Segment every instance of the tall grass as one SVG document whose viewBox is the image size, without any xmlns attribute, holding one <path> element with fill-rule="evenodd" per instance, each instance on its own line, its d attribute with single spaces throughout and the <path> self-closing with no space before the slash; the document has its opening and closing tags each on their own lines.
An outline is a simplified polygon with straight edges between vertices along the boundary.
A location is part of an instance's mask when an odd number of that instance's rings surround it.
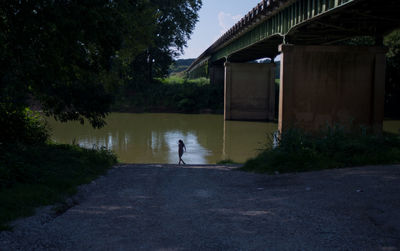
<svg viewBox="0 0 400 251">
<path fill-rule="evenodd" d="M 375 135 L 363 133 L 349 133 L 339 126 L 335 126 L 322 131 L 318 134 L 309 134 L 299 129 L 292 129 L 285 132 L 281 137 L 276 148 L 271 147 L 272 143 L 270 139 L 268 144 L 262 152 L 256 157 L 247 161 L 241 170 L 271 173 L 279 172 L 279 173 L 307 171 L 355 166 L 368 165 L 400 163 L 400 136 L 391 134 L 379 135 Z"/>
</svg>

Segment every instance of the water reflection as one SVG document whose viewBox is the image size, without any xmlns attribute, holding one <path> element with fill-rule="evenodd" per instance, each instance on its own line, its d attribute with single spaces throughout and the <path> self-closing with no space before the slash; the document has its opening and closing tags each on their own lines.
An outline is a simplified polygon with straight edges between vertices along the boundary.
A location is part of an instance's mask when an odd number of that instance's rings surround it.
<svg viewBox="0 0 400 251">
<path fill-rule="evenodd" d="M 87 125 L 83 126 L 78 123 L 59 123 L 49 118 L 49 123 L 53 130 L 53 139 L 60 143 L 76 143 L 86 148 L 99 147 L 103 146 L 116 152 L 121 162 L 130 163 L 178 163 L 178 140 L 182 139 L 185 143 L 187 151 L 183 156 L 184 162 L 192 164 L 204 164 L 215 163 L 221 160 L 228 159 L 238 162 L 243 162 L 257 154 L 259 149 L 263 147 L 267 140 L 277 129 L 277 123 L 251 122 L 224 121 L 222 115 L 194 115 L 172 114 L 129 114 L 113 113 L 107 119 L 108 126 L 96 130 Z M 400 121 L 385 121 L 383 130 L 394 133 L 399 133 L 400 127 Z"/>
<path fill-rule="evenodd" d="M 231 159 L 237 162 L 242 162 L 256 155 L 258 150 L 265 141 L 266 135 L 276 130 L 277 125 L 273 123 L 224 121 L 222 115 L 194 115 L 172 114 L 129 114 L 113 113 L 107 119 L 107 126 L 101 129 L 94 130 L 88 125 L 83 126 L 76 122 L 66 123 L 59 123 L 49 118 L 49 123 L 53 130 L 53 139 L 60 143 L 76 143 L 83 147 L 90 148 L 98 146 L 103 146 L 116 152 L 121 162 L 132 163 L 178 163 L 178 140 L 182 138 L 188 151 L 182 156 L 186 163 L 199 164 L 215 163 L 224 159 Z"/>
<path fill-rule="evenodd" d="M 257 122 L 231 121 L 224 121 L 224 128 L 222 159 L 231 159 L 233 160 L 240 159 L 244 161 L 252 157 L 256 156 L 260 149 L 264 148 L 265 144 L 271 141 L 267 141 L 267 138 L 271 137 L 277 129 L 277 124 L 273 123 Z"/>
<path fill-rule="evenodd" d="M 166 132 L 163 139 L 167 142 L 169 150 L 168 157 L 168 163 L 173 163 L 177 162 L 178 156 L 178 139 L 182 139 L 186 146 L 186 151 L 182 158 L 185 161 L 190 161 L 190 163 L 207 163 L 207 157 L 212 155 L 212 151 L 205 148 L 199 143 L 197 136 L 193 133 L 189 133 L 185 135 L 178 131 L 172 132 Z"/>
<path fill-rule="evenodd" d="M 400 134 L 400 120 L 386 120 L 388 121 L 384 121 L 383 126 L 384 131 L 387 132 L 395 134 Z"/>
</svg>

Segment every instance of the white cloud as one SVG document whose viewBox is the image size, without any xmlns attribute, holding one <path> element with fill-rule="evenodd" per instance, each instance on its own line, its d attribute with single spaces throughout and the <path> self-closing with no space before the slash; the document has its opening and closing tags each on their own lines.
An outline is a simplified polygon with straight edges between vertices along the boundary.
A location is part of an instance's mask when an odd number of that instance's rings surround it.
<svg viewBox="0 0 400 251">
<path fill-rule="evenodd" d="M 190 46 L 186 48 L 185 49 L 183 54 L 178 56 L 177 59 L 195 58 L 197 58 L 207 47 L 206 48 L 198 47 L 190 47 Z"/>
<path fill-rule="evenodd" d="M 229 13 L 226 13 L 222 11 L 218 13 L 218 22 L 221 29 L 220 34 L 221 32 L 221 35 L 231 28 L 235 23 L 241 19 L 242 15 L 238 14 L 239 15 L 233 15 Z"/>
</svg>

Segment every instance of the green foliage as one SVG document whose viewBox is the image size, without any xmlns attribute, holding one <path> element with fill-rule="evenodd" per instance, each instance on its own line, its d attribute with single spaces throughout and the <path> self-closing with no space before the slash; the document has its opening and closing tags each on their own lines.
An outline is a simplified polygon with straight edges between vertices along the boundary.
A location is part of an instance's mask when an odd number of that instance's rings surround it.
<svg viewBox="0 0 400 251">
<path fill-rule="evenodd" d="M 336 126 L 318 134 L 309 134 L 297 129 L 288 130 L 282 135 L 279 144 L 276 148 L 271 148 L 272 144 L 270 139 L 267 147 L 255 158 L 248 160 L 244 165 L 243 170 L 260 172 L 275 173 L 296 172 L 355 166 L 374 164 L 391 164 L 400 162 L 400 137 L 397 135 L 384 135 L 382 136 L 350 133 L 346 132 L 343 128 Z"/>
<path fill-rule="evenodd" d="M 184 78 L 174 75 L 173 75 L 166 78 L 158 78 L 155 80 L 159 81 L 164 84 L 183 84 L 186 80 Z"/>
<path fill-rule="evenodd" d="M 389 47 L 388 48 L 387 58 L 390 63 L 391 61 L 391 65 L 396 68 L 400 68 L 400 30 L 395 30 L 387 36 L 385 37 L 384 42 L 385 46 Z"/>
<path fill-rule="evenodd" d="M 180 59 L 175 61 L 170 65 L 169 72 L 170 74 L 179 73 L 184 71 L 196 60 L 194 59 Z"/>
<path fill-rule="evenodd" d="M 107 113 L 113 100 L 112 92 L 119 79 L 119 72 L 125 64 L 129 63 L 151 43 L 156 20 L 155 11 L 146 1 L 131 1 L 125 0 L 116 2 L 103 0 L 93 1 L 47 1 L 43 0 L 29 1 L 4 0 L 0 6 L 0 80 L 0 100 L 9 106 L 13 105 L 9 112 L 24 110 L 32 100 L 39 102 L 43 111 L 48 115 L 52 115 L 61 121 L 76 120 L 83 122 L 85 117 L 95 128 L 104 125 L 104 117 Z"/>
<path fill-rule="evenodd" d="M 400 118 L 400 63 L 400 30 L 397 30 L 385 37 L 384 44 L 388 47 L 387 60 L 387 64 L 385 94 L 385 115 L 389 117 L 395 117 Z"/>
<path fill-rule="evenodd" d="M 145 51 L 135 59 L 131 65 L 131 69 L 128 73 L 130 80 L 125 83 L 128 88 L 136 90 L 151 82 L 153 77 L 166 77 L 169 72 L 170 67 L 173 62 L 173 58 L 182 52 L 198 20 L 198 12 L 202 5 L 202 0 L 177 0 L 173 1 L 157 0 L 150 0 L 151 5 L 156 9 L 156 25 L 152 40 L 154 43 L 149 45 Z"/>
<path fill-rule="evenodd" d="M 166 78 L 162 78 L 156 79 L 159 81 L 164 84 L 193 84 L 202 85 L 206 85 L 210 84 L 210 80 L 206 78 L 202 77 L 203 78 L 189 79 L 184 78 L 174 75 L 173 75 Z"/>
<path fill-rule="evenodd" d="M 0 226 L 10 221 L 19 217 L 31 215 L 36 207 L 51 204 L 62 201 L 67 196 L 71 195 L 76 192 L 76 187 L 81 184 L 87 183 L 104 173 L 109 168 L 116 163 L 116 158 L 114 154 L 104 149 L 84 149 L 77 146 L 63 145 L 52 145 L 45 144 L 33 146 L 18 144 L 9 144 L 8 146 L 0 145 L 0 199 L 1 203 L 0 212 Z"/>
<path fill-rule="evenodd" d="M 130 93 L 130 97 L 122 100 L 114 106 L 114 110 L 123 112 L 127 111 L 146 112 L 162 112 L 166 111 L 171 112 L 180 112 L 193 113 L 205 110 L 216 112 L 222 111 L 223 107 L 223 86 L 210 85 L 208 79 L 198 79 L 190 80 L 179 78 L 173 78 L 171 79 L 157 80 L 150 84 L 145 88 L 135 92 Z"/>
<path fill-rule="evenodd" d="M 48 132 L 46 128 L 46 123 L 37 112 L 34 112 L 27 108 L 23 110 L 13 110 L 7 107 L 7 103 L 0 103 L 0 132 L 1 130 L 0 139 L 0 145 L 4 144 L 3 145 L 11 143 L 19 143 L 32 145 L 33 144 L 43 144 L 47 140 L 48 136 Z"/>
</svg>

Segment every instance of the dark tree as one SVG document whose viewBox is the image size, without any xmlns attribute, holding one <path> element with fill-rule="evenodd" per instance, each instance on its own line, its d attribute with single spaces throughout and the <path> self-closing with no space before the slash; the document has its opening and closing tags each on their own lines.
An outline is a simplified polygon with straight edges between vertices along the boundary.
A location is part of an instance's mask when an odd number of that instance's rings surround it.
<svg viewBox="0 0 400 251">
<path fill-rule="evenodd" d="M 0 4 L 0 111 L 3 118 L 21 113 L 32 101 L 38 103 L 44 112 L 62 121 L 88 119 L 93 126 L 98 127 L 103 126 L 105 117 L 113 100 L 112 92 L 119 81 L 125 67 L 131 63 L 135 57 L 147 49 L 153 42 L 157 18 L 156 11 L 147 0 L 82 0 L 78 1 L 70 0 L 28 0 L 24 1 L 4 0 Z M 1 127 L 11 126 L 3 123 L 8 119 L 3 119 Z"/>
<path fill-rule="evenodd" d="M 157 24 L 153 37 L 154 43 L 148 47 L 146 51 L 141 56 L 137 58 L 133 68 L 133 74 L 137 75 L 145 72 L 147 73 L 146 82 L 151 82 L 153 77 L 163 77 L 167 75 L 170 66 L 174 58 L 182 52 L 187 43 L 198 19 L 198 12 L 202 5 L 202 0 L 151 0 L 150 1 L 156 10 Z M 140 69 L 140 71 L 136 71 L 136 69 Z"/>
</svg>

